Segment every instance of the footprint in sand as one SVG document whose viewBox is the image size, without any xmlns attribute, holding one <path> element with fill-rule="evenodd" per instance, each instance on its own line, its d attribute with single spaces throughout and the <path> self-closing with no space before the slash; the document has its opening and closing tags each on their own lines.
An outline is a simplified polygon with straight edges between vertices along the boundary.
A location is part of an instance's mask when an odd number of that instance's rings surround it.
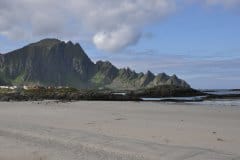
<svg viewBox="0 0 240 160">
<path fill-rule="evenodd" d="M 115 120 L 119 121 L 120 120 L 128 120 L 125 118 L 116 118 Z"/>
</svg>

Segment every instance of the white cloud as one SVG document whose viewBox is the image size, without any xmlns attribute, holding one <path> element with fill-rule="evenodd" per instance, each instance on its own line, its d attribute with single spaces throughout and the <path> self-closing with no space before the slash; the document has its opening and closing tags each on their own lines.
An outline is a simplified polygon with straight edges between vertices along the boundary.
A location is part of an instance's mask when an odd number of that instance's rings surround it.
<svg viewBox="0 0 240 160">
<path fill-rule="evenodd" d="M 219 5 L 221 5 L 225 7 L 226 8 L 233 7 L 240 4 L 240 0 L 206 0 L 206 4 L 210 6 Z"/>
<path fill-rule="evenodd" d="M 97 48 L 108 51 L 113 52 L 119 51 L 120 50 L 130 45 L 137 43 L 141 35 L 139 32 L 134 30 L 135 29 L 130 28 L 127 26 L 121 26 L 120 28 L 114 31 L 110 32 L 99 32 L 93 37 L 93 41 Z"/>
<path fill-rule="evenodd" d="M 176 10 L 176 5 L 185 4 L 184 2 L 197 2 L 210 6 L 214 6 L 219 5 L 228 8 L 239 6 L 240 0 L 185 0 L 181 1 L 177 0 L 0 0 L 0 35 L 13 39 L 38 39 L 41 37 L 53 37 L 70 40 L 83 39 L 91 40 L 95 44 L 97 48 L 110 52 L 113 52 L 121 50 L 138 42 L 141 37 L 144 27 L 152 23 L 157 23 Z"/>
<path fill-rule="evenodd" d="M 235 8 L 240 6 L 240 0 L 185 0 L 185 3 L 189 4 L 189 3 L 191 4 L 196 3 L 196 2 L 204 5 L 208 7 L 213 7 L 218 6 L 223 7 L 228 9 Z"/>
<path fill-rule="evenodd" d="M 65 39 L 70 39 L 74 36 L 79 35 L 86 32 L 92 35 L 93 43 L 99 48 L 110 52 L 120 50 L 134 44 L 139 40 L 143 27 L 146 25 L 160 21 L 170 13 L 175 10 L 175 4 L 174 0 L 119 0 L 115 1 L 111 0 L 51 0 L 0 0 L 0 34 L 8 37 L 9 38 L 19 39 L 27 37 L 26 35 L 34 37 L 43 36 L 41 37 L 56 36 Z"/>
</svg>

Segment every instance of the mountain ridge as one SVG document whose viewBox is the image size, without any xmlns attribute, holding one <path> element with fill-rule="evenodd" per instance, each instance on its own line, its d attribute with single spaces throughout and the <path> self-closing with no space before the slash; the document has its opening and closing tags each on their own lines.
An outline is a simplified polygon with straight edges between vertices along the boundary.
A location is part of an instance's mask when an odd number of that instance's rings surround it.
<svg viewBox="0 0 240 160">
<path fill-rule="evenodd" d="M 153 87 L 163 85 L 172 85 L 190 88 L 189 84 L 183 80 L 178 78 L 176 75 L 170 76 L 164 73 L 160 73 L 155 76 L 150 70 L 146 73 L 137 73 L 129 68 L 123 68 L 119 69 L 108 61 L 102 61 L 100 60 L 95 63 L 91 60 L 82 48 L 78 43 L 75 44 L 70 41 L 66 42 L 56 39 L 47 38 L 7 53 L 5 54 L 0 54 L 0 85 L 10 84 L 13 85 L 27 85 L 34 84 L 48 86 L 68 86 L 78 88 L 107 88 L 119 90 L 124 89 L 132 90 Z"/>
</svg>

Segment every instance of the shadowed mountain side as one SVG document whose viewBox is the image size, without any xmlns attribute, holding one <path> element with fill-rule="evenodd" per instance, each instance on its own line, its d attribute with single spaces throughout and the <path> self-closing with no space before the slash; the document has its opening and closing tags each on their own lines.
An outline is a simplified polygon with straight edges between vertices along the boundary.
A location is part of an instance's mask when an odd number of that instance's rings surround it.
<svg viewBox="0 0 240 160">
<path fill-rule="evenodd" d="M 164 73 L 159 74 L 155 76 L 152 72 L 148 71 L 146 74 L 142 73 L 137 73 L 129 68 L 119 69 L 106 60 L 106 62 L 100 61 L 93 63 L 78 43 L 74 44 L 70 41 L 66 43 L 56 39 L 45 39 L 38 42 L 30 44 L 20 49 L 4 54 L 0 54 L 0 85 L 10 84 L 15 85 L 29 85 L 29 84 L 49 86 L 68 86 L 78 88 L 95 88 L 104 87 L 112 89 L 122 90 L 126 89 L 131 90 L 154 87 L 164 85 L 172 85 L 187 88 L 191 87 L 183 80 L 179 79 L 176 75 L 170 76 Z"/>
</svg>

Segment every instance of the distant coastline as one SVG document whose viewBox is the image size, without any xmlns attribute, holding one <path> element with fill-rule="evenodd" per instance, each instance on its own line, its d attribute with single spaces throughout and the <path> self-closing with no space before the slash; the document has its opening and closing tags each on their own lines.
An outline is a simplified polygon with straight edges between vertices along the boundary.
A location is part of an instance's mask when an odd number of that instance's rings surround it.
<svg viewBox="0 0 240 160">
<path fill-rule="evenodd" d="M 98 101 L 148 101 L 171 102 L 195 102 L 207 100 L 222 99 L 240 99 L 240 92 L 238 89 L 224 90 L 197 90 L 189 88 L 185 88 L 177 86 L 165 85 L 151 88 L 132 91 L 126 90 L 121 90 L 119 91 L 107 89 L 92 90 L 94 89 L 79 89 L 61 86 L 57 87 L 29 86 L 23 86 L 19 87 L 15 86 L 0 86 L 0 101 L 35 101 L 48 100 L 71 101 L 91 100 Z"/>
</svg>

